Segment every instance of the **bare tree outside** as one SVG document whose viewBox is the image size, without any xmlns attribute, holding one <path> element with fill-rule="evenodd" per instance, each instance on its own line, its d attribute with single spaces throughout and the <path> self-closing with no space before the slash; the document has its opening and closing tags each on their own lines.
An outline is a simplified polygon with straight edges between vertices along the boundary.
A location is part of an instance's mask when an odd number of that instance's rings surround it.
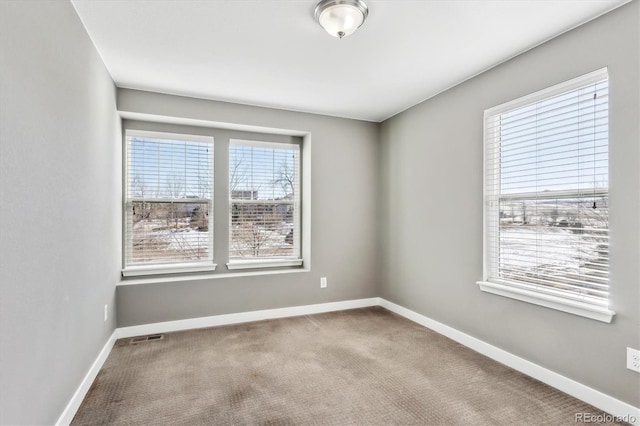
<svg viewBox="0 0 640 426">
<path fill-rule="evenodd" d="M 131 249 L 127 256 L 129 264 L 154 263 L 168 263 L 204 259 L 209 257 L 210 238 L 208 222 L 212 169 L 212 160 L 209 143 L 174 140 L 156 139 L 149 137 L 134 137 L 128 139 L 128 173 L 129 177 L 127 197 L 136 199 L 128 202 L 128 218 L 131 235 Z"/>
<path fill-rule="evenodd" d="M 293 166 L 290 162 L 286 160 L 282 160 L 279 167 L 278 172 L 278 177 L 273 184 L 280 185 L 285 195 L 285 197 L 289 195 L 294 196 L 295 173 L 294 172 Z"/>
<path fill-rule="evenodd" d="M 293 213 L 296 183 L 294 168 L 295 156 L 291 149 L 283 148 L 259 147 L 239 144 L 231 146 L 229 167 L 230 215 L 231 232 L 230 239 L 230 258 L 257 258 L 291 256 L 293 252 Z"/>
<path fill-rule="evenodd" d="M 139 174 L 135 174 L 133 178 L 130 187 L 131 195 L 134 197 L 144 199 L 147 194 L 146 185 L 144 181 Z M 148 219 L 151 213 L 152 204 L 145 201 L 143 201 L 137 205 L 133 207 L 133 211 L 132 211 L 134 223 L 138 222 L 144 219 Z"/>
<path fill-rule="evenodd" d="M 231 156 L 230 160 L 229 175 L 230 189 L 231 193 L 239 189 L 241 185 L 245 183 L 247 174 L 246 170 L 242 167 L 244 164 L 244 155 L 241 153 L 239 154 L 235 152 Z"/>
</svg>

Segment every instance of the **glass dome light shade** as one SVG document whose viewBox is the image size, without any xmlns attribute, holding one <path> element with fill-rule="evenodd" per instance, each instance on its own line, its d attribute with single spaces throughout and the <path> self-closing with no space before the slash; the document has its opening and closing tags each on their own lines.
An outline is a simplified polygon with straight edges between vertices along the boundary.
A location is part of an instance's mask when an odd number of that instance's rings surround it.
<svg viewBox="0 0 640 426">
<path fill-rule="evenodd" d="M 321 2 L 316 8 L 316 18 L 321 26 L 331 35 L 335 37 L 342 38 L 354 33 L 363 23 L 368 13 L 367 7 L 361 0 L 349 1 L 332 0 Z"/>
</svg>

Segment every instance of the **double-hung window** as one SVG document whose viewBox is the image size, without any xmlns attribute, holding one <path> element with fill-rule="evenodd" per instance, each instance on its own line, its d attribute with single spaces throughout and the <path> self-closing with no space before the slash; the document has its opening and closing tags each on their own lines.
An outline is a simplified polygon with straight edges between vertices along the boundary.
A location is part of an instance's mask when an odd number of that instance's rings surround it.
<svg viewBox="0 0 640 426">
<path fill-rule="evenodd" d="M 300 242 L 300 145 L 295 143 L 279 143 L 239 140 L 231 139 L 229 146 L 229 262 L 226 266 L 230 269 L 271 267 L 276 266 L 297 266 L 302 264 Z"/>
<path fill-rule="evenodd" d="M 213 137 L 128 130 L 126 134 L 125 149 L 124 263 L 123 276 L 130 276 L 154 273 L 173 273 L 214 270 L 213 257 Z"/>
<path fill-rule="evenodd" d="M 608 307 L 609 279 L 608 115 L 608 72 L 603 69 L 485 111 L 484 244 L 484 278 L 478 285 L 485 291 L 607 322 L 615 315 Z"/>
</svg>

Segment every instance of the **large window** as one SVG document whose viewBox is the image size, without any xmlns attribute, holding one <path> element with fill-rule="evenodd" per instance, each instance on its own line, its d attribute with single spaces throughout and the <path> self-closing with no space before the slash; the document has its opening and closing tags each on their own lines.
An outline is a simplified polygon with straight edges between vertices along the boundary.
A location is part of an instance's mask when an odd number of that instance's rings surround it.
<svg viewBox="0 0 640 426">
<path fill-rule="evenodd" d="M 193 270 L 213 270 L 213 213 L 212 209 L 213 173 L 213 138 L 207 137 L 149 132 L 126 131 L 126 184 L 125 193 L 124 266 L 123 275 L 143 275 L 152 272 L 187 272 Z"/>
<path fill-rule="evenodd" d="M 609 277 L 608 114 L 608 78 L 606 68 L 486 111 L 485 118 L 485 271 L 480 287 L 485 291 L 608 322 L 615 313 L 608 309 Z"/>
<path fill-rule="evenodd" d="M 231 140 L 229 148 L 229 202 L 230 210 L 229 261 L 228 266 L 230 270 L 238 267 L 291 266 L 301 264 L 300 253 L 300 152 L 299 145 L 238 140 Z"/>
<path fill-rule="evenodd" d="M 223 274 L 243 270 L 296 268 L 303 265 L 303 254 L 309 258 L 309 229 L 303 215 L 302 178 L 303 153 L 308 154 L 302 147 L 303 138 L 295 135 L 261 133 L 224 129 L 125 121 L 123 253 L 123 277 L 194 273 Z"/>
</svg>

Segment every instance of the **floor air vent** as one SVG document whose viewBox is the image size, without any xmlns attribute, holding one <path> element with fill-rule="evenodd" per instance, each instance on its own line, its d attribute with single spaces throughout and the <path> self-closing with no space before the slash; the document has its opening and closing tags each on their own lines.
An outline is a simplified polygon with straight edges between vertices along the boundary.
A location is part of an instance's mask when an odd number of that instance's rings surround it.
<svg viewBox="0 0 640 426">
<path fill-rule="evenodd" d="M 154 341 L 163 340 L 164 338 L 164 334 L 152 334 L 154 335 L 140 336 L 132 338 L 129 342 L 129 344 L 136 344 L 149 342 Z"/>
</svg>

